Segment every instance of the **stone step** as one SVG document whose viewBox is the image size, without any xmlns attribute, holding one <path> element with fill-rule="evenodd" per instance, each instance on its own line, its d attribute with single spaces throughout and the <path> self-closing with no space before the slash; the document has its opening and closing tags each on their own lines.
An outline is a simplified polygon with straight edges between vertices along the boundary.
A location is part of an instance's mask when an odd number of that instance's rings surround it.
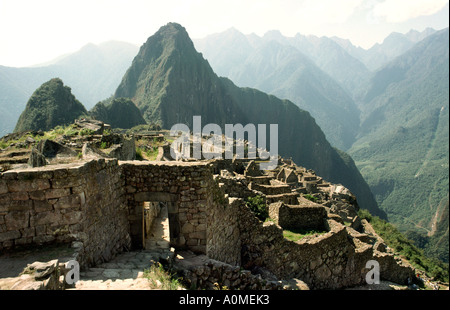
<svg viewBox="0 0 450 310">
<path fill-rule="evenodd" d="M 149 289 L 149 284 L 147 279 L 143 277 L 145 270 L 150 268 L 154 262 L 174 260 L 174 253 L 173 249 L 161 248 L 155 248 L 155 249 L 132 252 L 127 252 L 120 254 L 112 260 L 80 272 L 80 279 L 72 290 L 121 290 L 144 289 Z"/>
</svg>

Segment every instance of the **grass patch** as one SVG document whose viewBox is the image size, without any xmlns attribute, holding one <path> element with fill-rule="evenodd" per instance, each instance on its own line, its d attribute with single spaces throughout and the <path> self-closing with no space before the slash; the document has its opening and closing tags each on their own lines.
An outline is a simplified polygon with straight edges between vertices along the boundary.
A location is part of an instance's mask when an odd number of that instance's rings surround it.
<svg viewBox="0 0 450 310">
<path fill-rule="evenodd" d="M 167 290 L 176 290 L 183 287 L 179 279 L 174 276 L 174 274 L 170 274 L 170 272 L 166 271 L 160 263 L 153 264 L 149 269 L 144 270 L 144 278 L 147 278 L 152 289 Z"/>
<path fill-rule="evenodd" d="M 303 196 L 303 197 L 313 202 L 318 202 L 319 200 L 320 199 L 310 194 L 306 194 L 304 195 Z"/>
<path fill-rule="evenodd" d="M 296 242 L 307 236 L 317 235 L 321 235 L 327 233 L 327 231 L 315 230 L 298 229 L 286 230 L 287 229 L 283 230 L 283 234 L 284 238 L 288 239 L 288 240 Z"/>
<path fill-rule="evenodd" d="M 144 160 L 143 153 L 142 149 L 140 148 L 136 148 L 136 160 L 142 160 L 140 161 Z"/>
</svg>

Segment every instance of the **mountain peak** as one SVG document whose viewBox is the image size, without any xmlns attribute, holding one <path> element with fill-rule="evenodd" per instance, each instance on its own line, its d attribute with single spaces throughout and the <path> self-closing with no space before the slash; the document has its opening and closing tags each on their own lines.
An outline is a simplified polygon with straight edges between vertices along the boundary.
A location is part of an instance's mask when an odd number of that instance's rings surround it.
<svg viewBox="0 0 450 310">
<path fill-rule="evenodd" d="M 141 111 L 146 121 L 151 122 L 155 122 L 162 121 L 161 125 L 166 124 L 166 118 L 162 119 L 160 106 L 166 100 L 163 100 L 167 93 L 167 87 L 174 86 L 177 82 L 190 80 L 193 76 L 205 79 L 213 74 L 212 70 L 204 59 L 201 54 L 197 52 L 185 28 L 178 24 L 174 23 L 170 23 L 161 27 L 154 35 L 150 36 L 141 48 L 116 91 L 114 97 L 118 98 L 122 97 L 131 99 Z"/>
<path fill-rule="evenodd" d="M 187 34 L 187 32 L 185 28 L 181 25 L 177 23 L 170 22 L 165 25 L 160 27 L 156 34 L 160 33 L 161 34 L 170 35 L 182 32 L 183 33 Z"/>
<path fill-rule="evenodd" d="M 60 78 L 53 78 L 40 86 L 33 94 L 28 101 L 25 109 L 21 115 L 16 125 L 15 132 L 31 130 L 48 130 L 58 125 L 65 125 L 71 123 L 78 117 L 87 113 L 86 109 L 73 95 L 70 88 L 64 85 Z"/>
</svg>

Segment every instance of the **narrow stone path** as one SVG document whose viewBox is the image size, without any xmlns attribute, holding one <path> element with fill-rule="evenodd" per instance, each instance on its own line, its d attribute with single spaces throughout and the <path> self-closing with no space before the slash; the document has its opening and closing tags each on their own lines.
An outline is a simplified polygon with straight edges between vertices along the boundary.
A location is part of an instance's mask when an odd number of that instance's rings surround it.
<svg viewBox="0 0 450 310">
<path fill-rule="evenodd" d="M 167 261 L 173 259 L 174 253 L 165 248 L 155 249 L 122 253 L 109 262 L 98 265 L 94 268 L 90 268 L 80 273 L 80 279 L 72 290 L 139 290 L 152 289 L 149 280 L 143 277 L 145 269 L 149 269 L 154 262 L 163 261 Z"/>
</svg>

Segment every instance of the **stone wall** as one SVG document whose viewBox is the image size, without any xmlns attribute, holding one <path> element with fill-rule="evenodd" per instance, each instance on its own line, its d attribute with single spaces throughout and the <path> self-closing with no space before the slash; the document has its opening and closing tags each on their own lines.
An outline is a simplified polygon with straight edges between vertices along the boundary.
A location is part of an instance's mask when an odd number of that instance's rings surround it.
<svg viewBox="0 0 450 310">
<path fill-rule="evenodd" d="M 182 271 L 182 278 L 186 281 L 188 286 L 193 289 L 207 289 L 211 290 L 216 289 L 247 290 L 278 290 L 283 289 L 284 285 L 282 281 L 268 281 L 259 275 L 254 275 L 248 270 L 243 270 L 238 266 L 234 266 L 216 260 L 208 259 L 203 265 L 190 268 Z"/>
<path fill-rule="evenodd" d="M 127 215 L 124 200 L 123 182 L 120 177 L 117 160 L 100 160 L 66 165 L 50 166 L 39 168 L 7 171 L 0 176 L 0 249 L 5 249 L 21 246 L 52 243 L 68 243 L 74 241 L 81 241 L 82 245 L 79 249 L 79 261 L 82 266 L 92 265 L 111 258 L 124 247 L 129 247 L 129 241 Z"/>
<path fill-rule="evenodd" d="M 325 221 L 327 216 L 327 212 L 323 206 L 315 204 L 307 205 L 287 205 L 282 202 L 280 202 L 269 204 L 269 217 L 274 220 L 275 223 L 284 229 L 295 230 L 317 230 L 321 231 L 325 230 Z"/>
<path fill-rule="evenodd" d="M 185 248 L 200 253 L 206 253 L 206 236 L 207 232 L 206 215 L 207 206 L 215 205 L 213 188 L 218 187 L 214 181 L 211 167 L 208 163 L 170 162 L 149 162 L 129 161 L 120 163 L 126 187 L 126 204 L 128 208 L 128 220 L 130 224 L 130 233 L 133 248 L 141 248 L 143 243 L 142 232 L 142 207 L 144 202 L 169 202 L 169 224 L 171 245 L 179 249 Z"/>
<path fill-rule="evenodd" d="M 213 177 L 220 186 L 224 192 L 228 194 L 230 197 L 234 197 L 241 198 L 245 200 L 249 197 L 253 197 L 257 195 L 261 195 L 263 193 L 252 190 L 248 188 L 248 182 L 245 177 L 239 176 L 221 176 L 217 175 Z"/>
<path fill-rule="evenodd" d="M 240 235 L 237 212 L 241 201 L 233 198 L 223 204 L 217 204 L 208 208 L 207 213 L 207 256 L 232 265 L 241 265 L 241 248 Z"/>
<path fill-rule="evenodd" d="M 325 227 L 327 233 L 308 236 L 296 242 L 290 241 L 284 238 L 282 228 L 274 223 L 269 221 L 264 223 L 258 220 L 246 205 L 242 199 L 230 199 L 230 205 L 213 213 L 217 228 L 223 239 L 216 235 L 216 239 L 208 238 L 211 242 L 209 248 L 208 256 L 213 259 L 227 262 L 231 264 L 240 256 L 240 266 L 249 271 L 259 267 L 267 270 L 281 280 L 300 279 L 313 289 L 334 289 L 365 284 L 365 275 L 369 271 L 365 266 L 368 261 L 374 259 L 380 259 L 381 278 L 403 284 L 405 284 L 408 278 L 414 276 L 412 269 L 407 266 L 402 266 L 397 263 L 393 255 L 378 252 L 374 250 L 372 244 L 363 242 L 351 236 L 347 227 L 331 219 L 326 220 Z M 234 253 L 235 258 L 226 253 Z M 369 242 L 369 238 L 360 238 Z"/>
</svg>

